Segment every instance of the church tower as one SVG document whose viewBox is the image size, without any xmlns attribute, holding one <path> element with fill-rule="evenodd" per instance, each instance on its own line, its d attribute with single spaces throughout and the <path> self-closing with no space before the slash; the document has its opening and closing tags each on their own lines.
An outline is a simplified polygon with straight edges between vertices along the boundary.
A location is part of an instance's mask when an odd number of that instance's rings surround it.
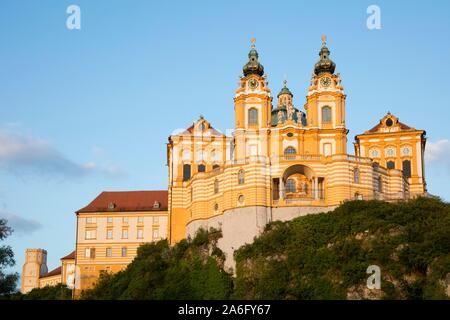
<svg viewBox="0 0 450 320">
<path fill-rule="evenodd" d="M 235 144 L 234 153 L 235 159 L 240 160 L 253 156 L 268 154 L 267 147 L 267 140 L 270 124 L 270 118 L 272 106 L 272 101 L 271 92 L 267 85 L 268 83 L 264 72 L 264 68 L 258 60 L 259 56 L 255 48 L 255 40 L 253 37 L 251 50 L 248 55 L 248 61 L 243 68 L 243 75 L 239 81 L 239 87 L 236 91 L 234 99 L 235 109 L 235 133 L 234 131 Z"/>
<path fill-rule="evenodd" d="M 22 283 L 21 292 L 24 294 L 30 291 L 35 288 L 39 288 L 39 278 L 48 272 L 47 265 L 47 251 L 42 249 L 27 249 L 25 255 L 25 262 L 23 266 L 22 275 Z"/>
<path fill-rule="evenodd" d="M 330 51 L 326 44 L 326 36 L 322 37 L 322 47 L 319 53 L 320 59 L 315 65 L 314 70 L 308 92 L 305 108 L 307 115 L 307 123 L 310 130 L 317 130 L 317 141 L 316 152 L 323 155 L 328 156 L 334 154 L 346 154 L 347 135 L 348 131 L 345 126 L 345 98 L 344 89 L 341 83 L 340 75 L 335 73 L 336 64 L 330 58 Z"/>
</svg>

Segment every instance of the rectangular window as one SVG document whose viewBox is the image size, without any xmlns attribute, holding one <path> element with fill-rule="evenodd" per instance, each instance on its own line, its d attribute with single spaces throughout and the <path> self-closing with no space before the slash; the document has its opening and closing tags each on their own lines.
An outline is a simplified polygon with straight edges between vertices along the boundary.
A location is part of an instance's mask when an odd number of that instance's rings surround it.
<svg viewBox="0 0 450 320">
<path fill-rule="evenodd" d="M 107 223 L 113 223 L 113 218 L 111 217 L 107 217 Z"/>
<path fill-rule="evenodd" d="M 122 238 L 124 239 L 128 239 L 128 229 L 122 229 Z"/>
<path fill-rule="evenodd" d="M 153 229 L 153 239 L 156 240 L 159 238 L 159 229 Z"/>
<path fill-rule="evenodd" d="M 324 106 L 322 109 L 322 122 L 325 123 L 330 123 L 332 120 L 332 111 L 331 107 L 327 106 Z"/>
<path fill-rule="evenodd" d="M 191 173 L 191 168 L 190 164 L 184 164 L 183 167 L 183 181 L 188 181 L 190 179 Z"/>
<path fill-rule="evenodd" d="M 106 248 L 106 257 L 112 257 L 112 248 Z"/>
<path fill-rule="evenodd" d="M 128 217 L 123 217 L 123 219 L 122 220 L 124 224 L 128 224 L 129 220 Z"/>
<path fill-rule="evenodd" d="M 107 239 L 113 239 L 113 230 L 112 229 L 108 229 L 107 232 Z"/>
<path fill-rule="evenodd" d="M 138 217 L 138 223 L 143 223 L 144 221 L 144 217 Z"/>
<path fill-rule="evenodd" d="M 95 248 L 86 248 L 85 251 L 85 257 L 88 258 L 95 258 Z"/>
<path fill-rule="evenodd" d="M 123 247 L 121 251 L 121 253 L 122 257 L 126 257 L 127 255 L 127 248 L 125 247 Z"/>
<path fill-rule="evenodd" d="M 153 224 L 158 224 L 159 222 L 159 217 L 158 216 L 154 216 L 153 219 Z"/>
<path fill-rule="evenodd" d="M 91 240 L 96 239 L 96 230 L 86 230 L 85 233 L 85 239 L 87 240 Z"/>
<path fill-rule="evenodd" d="M 258 110 L 255 108 L 250 108 L 248 111 L 248 124 L 251 125 L 257 125 L 258 123 Z"/>
<path fill-rule="evenodd" d="M 409 160 L 406 160 L 402 161 L 403 174 L 405 178 L 410 178 L 411 176 L 411 161 Z"/>
<path fill-rule="evenodd" d="M 137 232 L 137 238 L 139 239 L 143 239 L 143 229 L 138 229 Z"/>
<path fill-rule="evenodd" d="M 86 223 L 89 223 L 87 224 L 92 223 L 96 223 L 96 218 L 94 217 L 86 217 Z"/>
<path fill-rule="evenodd" d="M 395 169 L 395 162 L 393 161 L 388 161 L 387 164 L 387 169 Z"/>
</svg>

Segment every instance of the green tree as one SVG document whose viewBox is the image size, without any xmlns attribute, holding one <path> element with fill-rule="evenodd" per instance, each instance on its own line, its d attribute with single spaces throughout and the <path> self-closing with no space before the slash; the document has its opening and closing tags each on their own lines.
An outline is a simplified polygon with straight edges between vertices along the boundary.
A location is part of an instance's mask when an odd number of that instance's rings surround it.
<svg viewBox="0 0 450 320">
<path fill-rule="evenodd" d="M 15 264 L 14 255 L 11 247 L 3 245 L 4 246 L 0 246 L 0 296 L 6 295 L 10 294 L 15 291 L 16 287 L 16 283 L 18 279 L 18 273 L 7 274 L 4 272 L 4 268 L 13 266 Z M 6 219 L 0 219 L 0 241 L 4 240 L 7 237 L 12 233 L 12 229 L 7 225 Z"/>
<path fill-rule="evenodd" d="M 194 238 L 181 241 L 174 246 L 170 246 L 166 240 L 142 245 L 138 248 L 137 256 L 129 266 L 124 270 L 115 274 L 107 273 L 102 273 L 96 286 L 83 292 L 81 299 L 153 299 L 157 300 L 164 299 L 228 299 L 232 292 L 232 276 L 223 270 L 224 254 L 216 245 L 218 238 L 221 237 L 221 233 L 213 229 L 209 231 L 200 230 Z"/>
<path fill-rule="evenodd" d="M 26 294 L 16 293 L 10 296 L 10 300 L 71 300 L 72 296 L 72 291 L 66 285 L 58 284 L 54 286 L 46 286 L 42 288 L 35 288 Z"/>
<path fill-rule="evenodd" d="M 450 276 L 450 205 L 438 199 L 428 198 L 418 198 L 407 202 L 397 203 L 389 203 L 378 201 L 347 201 L 331 212 L 305 216 L 286 222 L 275 222 L 267 226 L 266 231 L 251 244 L 242 247 L 235 252 L 237 264 L 237 273 L 233 298 L 241 299 L 448 299 L 446 279 Z M 378 265 L 381 269 L 381 291 L 368 291 L 366 287 L 367 276 L 366 271 L 369 265 Z"/>
</svg>

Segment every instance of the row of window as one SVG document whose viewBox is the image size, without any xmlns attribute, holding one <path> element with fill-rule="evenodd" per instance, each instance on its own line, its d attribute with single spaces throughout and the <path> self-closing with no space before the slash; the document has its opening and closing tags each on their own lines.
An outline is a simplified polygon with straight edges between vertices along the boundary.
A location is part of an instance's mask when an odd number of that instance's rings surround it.
<svg viewBox="0 0 450 320">
<path fill-rule="evenodd" d="M 394 157 L 396 154 L 396 149 L 393 147 L 389 147 L 385 149 L 385 156 L 388 157 Z M 411 149 L 411 147 L 405 146 L 407 147 L 402 147 L 400 150 L 402 155 L 405 156 L 410 156 L 412 152 Z M 370 157 L 374 158 L 378 158 L 380 157 L 380 153 L 379 149 L 375 148 L 374 148 L 370 150 Z"/>
<path fill-rule="evenodd" d="M 96 248 L 86 248 L 85 251 L 85 258 L 87 258 L 94 259 L 96 256 Z M 122 247 L 121 250 L 121 257 L 127 257 L 128 253 L 128 248 L 126 247 Z M 112 248 L 108 247 L 105 251 L 105 257 L 112 257 Z"/>
<path fill-rule="evenodd" d="M 85 220 L 87 224 L 95 224 L 97 221 L 97 217 L 86 217 L 86 220 Z M 159 218 L 158 216 L 154 216 L 152 220 L 154 225 L 159 223 Z M 122 223 L 124 224 L 128 224 L 129 222 L 130 221 L 128 217 L 122 217 Z M 138 217 L 137 218 L 137 223 L 144 223 L 144 217 L 142 216 Z M 113 222 L 113 217 L 107 217 L 106 219 L 108 224 L 112 224 Z"/>
<path fill-rule="evenodd" d="M 86 230 L 85 233 L 85 240 L 95 240 L 97 236 L 97 230 L 93 229 L 95 230 Z M 143 239 L 144 237 L 144 231 L 142 228 L 138 228 L 140 229 L 137 229 L 137 239 Z M 128 239 L 129 235 L 128 229 L 122 229 L 121 239 Z M 106 234 L 106 238 L 109 239 L 113 239 L 113 231 L 112 229 L 108 229 Z M 152 232 L 153 238 L 154 240 L 159 238 L 159 229 L 153 229 L 153 234 Z"/>
<path fill-rule="evenodd" d="M 183 167 L 183 181 L 188 181 L 191 177 L 191 165 L 189 164 L 184 164 Z M 197 167 L 197 172 L 205 172 L 206 170 L 206 166 L 203 164 L 199 164 Z M 220 168 L 220 166 L 216 164 L 215 163 L 212 167 L 213 170 L 216 170 Z"/>
<path fill-rule="evenodd" d="M 403 160 L 402 163 L 402 167 L 403 175 L 406 179 L 411 177 L 411 161 L 409 160 Z M 360 183 L 360 172 L 358 168 L 354 168 L 353 171 L 353 182 L 356 183 Z M 395 169 L 395 162 L 393 161 L 387 161 L 386 164 L 386 168 L 389 169 Z M 377 162 L 374 163 L 378 164 Z"/>
<path fill-rule="evenodd" d="M 244 184 L 245 182 L 245 174 L 244 170 L 239 170 L 238 175 L 238 184 Z M 185 164 L 184 167 L 188 166 L 187 170 L 183 172 L 183 181 L 186 181 L 190 179 L 190 165 Z M 218 181 L 216 178 L 214 186 L 214 193 L 218 193 Z M 205 171 L 200 171 L 199 169 L 199 172 L 203 172 Z"/>
</svg>

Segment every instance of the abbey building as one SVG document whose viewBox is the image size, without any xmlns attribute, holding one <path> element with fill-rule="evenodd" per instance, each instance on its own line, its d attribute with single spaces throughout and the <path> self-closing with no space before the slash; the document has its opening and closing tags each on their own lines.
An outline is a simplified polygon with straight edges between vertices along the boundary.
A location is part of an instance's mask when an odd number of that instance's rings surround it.
<svg viewBox="0 0 450 320">
<path fill-rule="evenodd" d="M 170 241 L 174 243 L 194 233 L 201 227 L 216 227 L 222 229 L 224 237 L 219 244 L 228 256 L 242 244 L 250 242 L 262 229 L 267 222 L 274 220 L 287 220 L 301 215 L 331 210 L 345 200 L 354 199 L 376 199 L 390 201 L 405 200 L 426 193 L 424 170 L 425 131 L 415 129 L 400 122 L 397 117 L 389 113 L 373 128 L 355 137 L 355 155 L 350 155 L 347 150 L 346 97 L 340 74 L 335 72 L 336 65 L 332 60 L 324 38 L 306 94 L 306 101 L 294 101 L 294 95 L 285 83 L 274 99 L 257 52 L 253 43 L 234 97 L 235 124 L 232 136 L 226 136 L 216 130 L 206 119 L 200 118 L 190 127 L 180 134 L 170 136 L 168 145 Z"/>
<path fill-rule="evenodd" d="M 315 67 L 304 100 L 294 100 L 294 95 L 285 82 L 277 95 L 273 96 L 253 42 L 234 97 L 234 130 L 230 136 L 221 133 L 202 117 L 181 133 L 170 136 L 167 146 L 168 190 L 150 191 L 103 192 L 88 205 L 77 211 L 76 249 L 70 260 L 75 266 L 69 269 L 76 289 L 81 290 L 92 287 L 101 271 L 115 272 L 125 268 L 134 258 L 140 244 L 167 238 L 171 244 L 193 235 L 201 228 L 213 227 L 222 230 L 223 236 L 217 244 L 226 254 L 226 267 L 234 268 L 233 252 L 246 243 L 251 243 L 270 221 L 292 219 L 299 216 L 332 210 L 346 199 L 400 201 L 427 194 L 424 169 L 425 131 L 416 129 L 399 121 L 395 115 L 388 113 L 371 129 L 355 137 L 354 155 L 348 154 L 348 130 L 346 126 L 346 97 L 340 74 L 335 72 L 336 66 L 331 57 L 324 38 Z M 27 252 L 27 263 L 22 276 L 25 291 L 48 284 L 51 279 L 66 283 L 64 266 L 48 275 L 43 267 L 44 251 Z"/>
</svg>

